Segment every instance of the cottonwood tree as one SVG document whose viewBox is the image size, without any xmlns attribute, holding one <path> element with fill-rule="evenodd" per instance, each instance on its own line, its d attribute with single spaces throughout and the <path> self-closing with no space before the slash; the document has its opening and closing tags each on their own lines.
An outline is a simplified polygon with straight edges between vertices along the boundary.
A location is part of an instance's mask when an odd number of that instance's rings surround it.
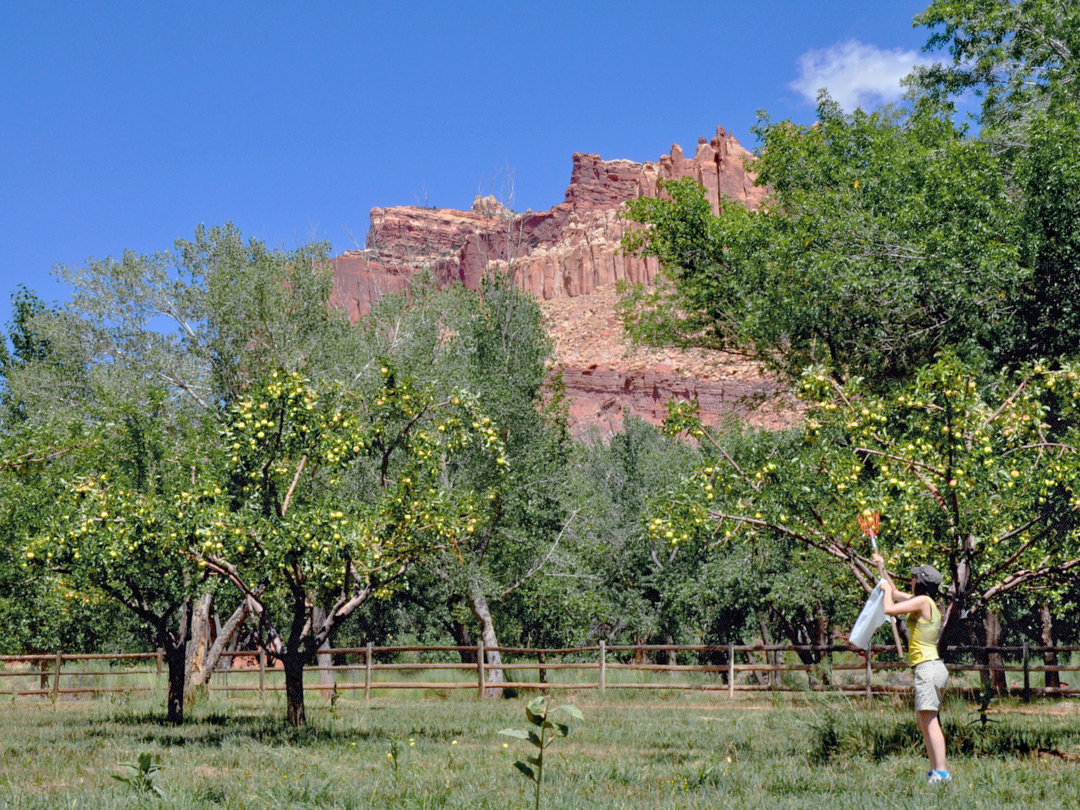
<svg viewBox="0 0 1080 810">
<path fill-rule="evenodd" d="M 1008 179 L 996 153 L 952 124 L 947 111 L 922 102 L 907 113 L 893 109 L 845 114 L 835 102 L 823 95 L 815 125 L 804 126 L 762 118 L 756 130 L 763 143 L 753 167 L 771 195 L 755 212 L 735 201 L 725 201 L 719 216 L 712 215 L 702 189 L 690 179 L 665 184 L 663 199 L 643 198 L 629 202 L 629 217 L 645 227 L 628 230 L 625 249 L 660 258 L 663 279 L 654 292 L 640 288 L 624 300 L 621 311 L 632 335 L 652 341 L 744 351 L 791 381 L 809 364 L 826 364 L 838 379 L 857 374 L 882 385 L 904 379 L 943 347 L 976 362 L 1012 345 L 1028 269 L 1019 262 L 1019 212 L 1010 200 Z"/>
<path fill-rule="evenodd" d="M 1080 99 L 1080 9 L 1073 3 L 1050 0 L 1020 0 L 1016 2 L 999 2 L 995 0 L 934 0 L 915 20 L 916 24 L 933 30 L 924 49 L 930 51 L 947 50 L 953 61 L 915 69 L 914 83 L 925 91 L 944 98 L 971 93 L 980 99 L 982 125 L 995 128 L 1032 118 L 1032 114 L 1063 98 Z"/>
<path fill-rule="evenodd" d="M 471 291 L 458 284 L 440 289 L 418 277 L 408 296 L 386 296 L 358 326 L 371 347 L 393 360 L 394 366 L 446 396 L 459 389 L 472 392 L 504 447 L 507 463 L 503 474 L 479 455 L 464 460 L 453 482 L 456 487 L 493 493 L 491 519 L 456 545 L 421 561 L 409 574 L 409 589 L 401 591 L 397 603 L 406 611 L 421 609 L 424 624 L 433 624 L 463 647 L 483 641 L 491 683 L 502 681 L 500 643 L 506 633 L 518 640 L 540 638 L 561 598 L 570 598 L 577 589 L 571 577 L 575 567 L 567 536 L 562 531 L 566 515 L 564 479 L 567 440 L 564 422 L 541 402 L 550 347 L 541 324 L 539 306 L 502 275 L 484 277 L 479 290 Z"/>
</svg>

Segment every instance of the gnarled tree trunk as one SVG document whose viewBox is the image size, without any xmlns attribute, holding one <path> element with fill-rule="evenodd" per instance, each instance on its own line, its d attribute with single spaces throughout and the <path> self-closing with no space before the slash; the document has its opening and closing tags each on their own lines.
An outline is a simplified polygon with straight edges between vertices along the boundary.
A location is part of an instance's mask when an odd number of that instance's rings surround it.
<svg viewBox="0 0 1080 810">
<path fill-rule="evenodd" d="M 193 611 L 192 620 L 191 638 L 188 644 L 188 657 L 186 687 L 186 699 L 190 703 L 198 692 L 205 691 L 223 653 L 228 650 L 251 611 L 249 600 L 244 599 L 226 622 L 217 629 L 217 634 L 211 643 L 211 625 L 218 623 L 211 619 L 212 597 L 207 594 L 199 598 Z"/>
<path fill-rule="evenodd" d="M 989 668 L 988 672 L 984 670 L 983 675 L 983 684 L 989 683 L 994 692 L 998 694 L 1007 694 L 1007 683 L 1005 674 L 1003 657 L 1000 652 L 988 651 L 984 654 L 985 662 Z M 999 646 L 1002 629 L 1000 619 L 996 613 L 987 609 L 983 614 L 984 645 L 989 648 Z"/>
<path fill-rule="evenodd" d="M 322 697 L 328 700 L 332 699 L 335 688 L 335 679 L 333 670 L 329 669 L 333 663 L 331 654 L 324 651 L 331 649 L 330 639 L 328 635 L 319 646 L 319 651 L 316 656 L 316 662 L 319 669 L 319 679 Z M 317 605 L 313 610 L 313 618 L 314 626 L 321 627 L 326 621 L 326 611 Z"/>
<path fill-rule="evenodd" d="M 1041 629 L 1041 645 L 1045 647 L 1051 647 L 1055 645 L 1052 614 L 1048 605 L 1044 603 L 1040 607 Z M 1044 684 L 1049 689 L 1060 689 L 1060 675 L 1058 671 L 1046 670 Z M 1055 667 L 1058 663 L 1057 654 L 1053 651 L 1044 651 L 1043 656 L 1043 664 L 1048 667 Z"/>
<path fill-rule="evenodd" d="M 498 649 L 499 643 L 488 603 L 479 584 L 475 584 L 469 596 L 470 608 L 480 625 L 481 639 L 484 643 L 485 651 L 486 681 L 489 686 L 485 691 L 485 697 L 498 697 L 502 695 L 504 690 L 500 688 L 492 688 L 489 684 L 501 684 L 505 682 L 504 673 L 502 667 L 501 654 Z"/>
<path fill-rule="evenodd" d="M 185 670 L 185 701 L 190 706 L 198 694 L 205 694 L 205 688 L 209 678 L 206 668 L 207 664 L 206 658 L 211 642 L 211 633 L 210 610 L 213 597 L 209 592 L 200 596 L 196 602 L 192 614 L 190 638 L 187 644 L 187 660 Z"/>
</svg>

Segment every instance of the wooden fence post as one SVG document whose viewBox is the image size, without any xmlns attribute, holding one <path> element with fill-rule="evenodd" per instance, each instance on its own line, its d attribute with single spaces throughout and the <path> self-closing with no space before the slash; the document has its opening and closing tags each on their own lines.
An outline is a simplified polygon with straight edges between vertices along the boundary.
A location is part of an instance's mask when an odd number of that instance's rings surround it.
<svg viewBox="0 0 1080 810">
<path fill-rule="evenodd" d="M 869 647 L 866 651 L 865 660 L 865 680 L 866 698 L 869 705 L 872 701 L 872 687 L 871 683 L 872 679 L 871 649 Z"/>
<path fill-rule="evenodd" d="M 1030 676 L 1030 671 L 1029 650 L 1028 643 L 1025 641 L 1023 645 L 1023 702 L 1030 702 L 1031 697 Z"/>
<path fill-rule="evenodd" d="M 364 687 L 365 701 L 370 701 L 371 697 L 372 671 L 372 644 L 370 641 L 366 643 L 365 652 L 365 683 Z"/>
<path fill-rule="evenodd" d="M 599 690 L 601 695 L 605 694 L 606 684 L 606 644 L 605 640 L 599 640 Z"/>
<path fill-rule="evenodd" d="M 54 679 L 51 696 L 51 700 L 55 703 L 59 695 L 61 669 L 62 663 L 62 653 L 58 650 L 55 656 Z"/>
<path fill-rule="evenodd" d="M 260 648 L 258 657 L 259 673 L 259 699 L 263 700 L 265 696 L 265 684 L 266 662 L 266 654 L 265 649 Z"/>
<path fill-rule="evenodd" d="M 485 656 L 484 644 L 482 640 L 477 642 L 477 656 L 478 678 L 479 698 L 484 699 L 486 691 Z"/>
<path fill-rule="evenodd" d="M 734 643 L 729 641 L 728 650 L 729 659 L 728 670 L 728 691 L 729 699 L 733 699 L 735 690 L 735 678 Z"/>
<path fill-rule="evenodd" d="M 162 649 L 158 649 L 155 651 L 156 665 L 156 670 L 157 678 L 160 682 L 163 672 L 163 658 L 164 654 Z"/>
</svg>

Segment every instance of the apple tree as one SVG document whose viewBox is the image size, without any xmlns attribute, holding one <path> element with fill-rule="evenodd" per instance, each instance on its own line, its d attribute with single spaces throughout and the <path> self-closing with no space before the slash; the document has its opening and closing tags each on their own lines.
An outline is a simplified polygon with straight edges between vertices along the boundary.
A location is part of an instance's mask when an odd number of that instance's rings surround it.
<svg viewBox="0 0 1080 810">
<path fill-rule="evenodd" d="M 202 505 L 203 519 L 188 555 L 199 568 L 228 580 L 251 605 L 260 644 L 284 666 L 289 723 L 304 724 L 303 670 L 337 626 L 370 598 L 388 595 L 399 585 L 410 564 L 442 550 L 453 550 L 482 528 L 490 516 L 493 493 L 454 485 L 464 459 L 483 458 L 496 471 L 506 466 L 501 440 L 469 394 L 455 393 L 444 399 L 383 364 L 374 387 L 362 394 L 341 385 L 311 383 L 296 373 L 272 372 L 263 383 L 245 390 L 229 408 L 220 437 L 226 459 L 221 485 L 194 491 L 188 496 Z"/>
<path fill-rule="evenodd" d="M 692 414 L 678 414 L 671 427 L 691 432 L 713 448 L 712 457 L 660 503 L 649 531 L 675 545 L 703 538 L 720 545 L 740 537 L 784 537 L 816 550 L 847 566 L 869 591 L 873 576 L 868 562 L 869 546 L 855 518 L 867 508 L 881 513 L 880 542 L 889 565 L 899 572 L 916 563 L 931 563 L 944 572 L 949 582 L 947 615 L 957 622 L 950 631 L 976 633 L 970 621 L 1005 594 L 1040 586 L 1043 594 L 1073 587 L 1080 560 L 1080 373 L 1073 364 L 1051 367 L 1037 363 L 983 383 L 959 360 L 947 356 L 920 370 L 908 385 L 886 394 L 869 390 L 857 379 L 841 386 L 821 367 L 805 373 L 799 390 L 810 406 L 798 432 L 776 435 L 752 456 L 737 458 L 709 435 Z"/>
<path fill-rule="evenodd" d="M 25 452 L 18 457 L 38 469 L 35 491 L 50 498 L 40 525 L 26 529 L 22 567 L 36 576 L 58 577 L 71 598 L 107 599 L 128 609 L 150 633 L 150 641 L 163 651 L 168 670 L 167 721 L 177 724 L 183 721 L 186 650 L 191 624 L 191 609 L 206 580 L 184 552 L 194 541 L 202 519 L 188 504 L 188 490 L 206 474 L 206 458 L 190 443 L 171 444 L 158 424 L 130 411 L 120 423 L 70 428 L 60 450 L 52 450 L 53 445 L 35 446 L 32 460 Z"/>
</svg>

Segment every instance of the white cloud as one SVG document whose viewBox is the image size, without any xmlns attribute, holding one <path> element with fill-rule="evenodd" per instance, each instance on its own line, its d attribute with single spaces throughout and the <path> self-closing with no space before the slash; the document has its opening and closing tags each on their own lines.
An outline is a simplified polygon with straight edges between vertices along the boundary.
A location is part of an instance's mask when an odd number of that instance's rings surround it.
<svg viewBox="0 0 1080 810">
<path fill-rule="evenodd" d="M 820 88 L 827 88 L 831 96 L 846 110 L 852 110 L 857 106 L 868 108 L 898 100 L 903 92 L 899 82 L 918 64 L 926 64 L 935 61 L 917 52 L 898 49 L 886 50 L 854 40 L 848 40 L 825 49 L 808 51 L 798 58 L 799 78 L 788 85 L 813 103 Z"/>
</svg>

